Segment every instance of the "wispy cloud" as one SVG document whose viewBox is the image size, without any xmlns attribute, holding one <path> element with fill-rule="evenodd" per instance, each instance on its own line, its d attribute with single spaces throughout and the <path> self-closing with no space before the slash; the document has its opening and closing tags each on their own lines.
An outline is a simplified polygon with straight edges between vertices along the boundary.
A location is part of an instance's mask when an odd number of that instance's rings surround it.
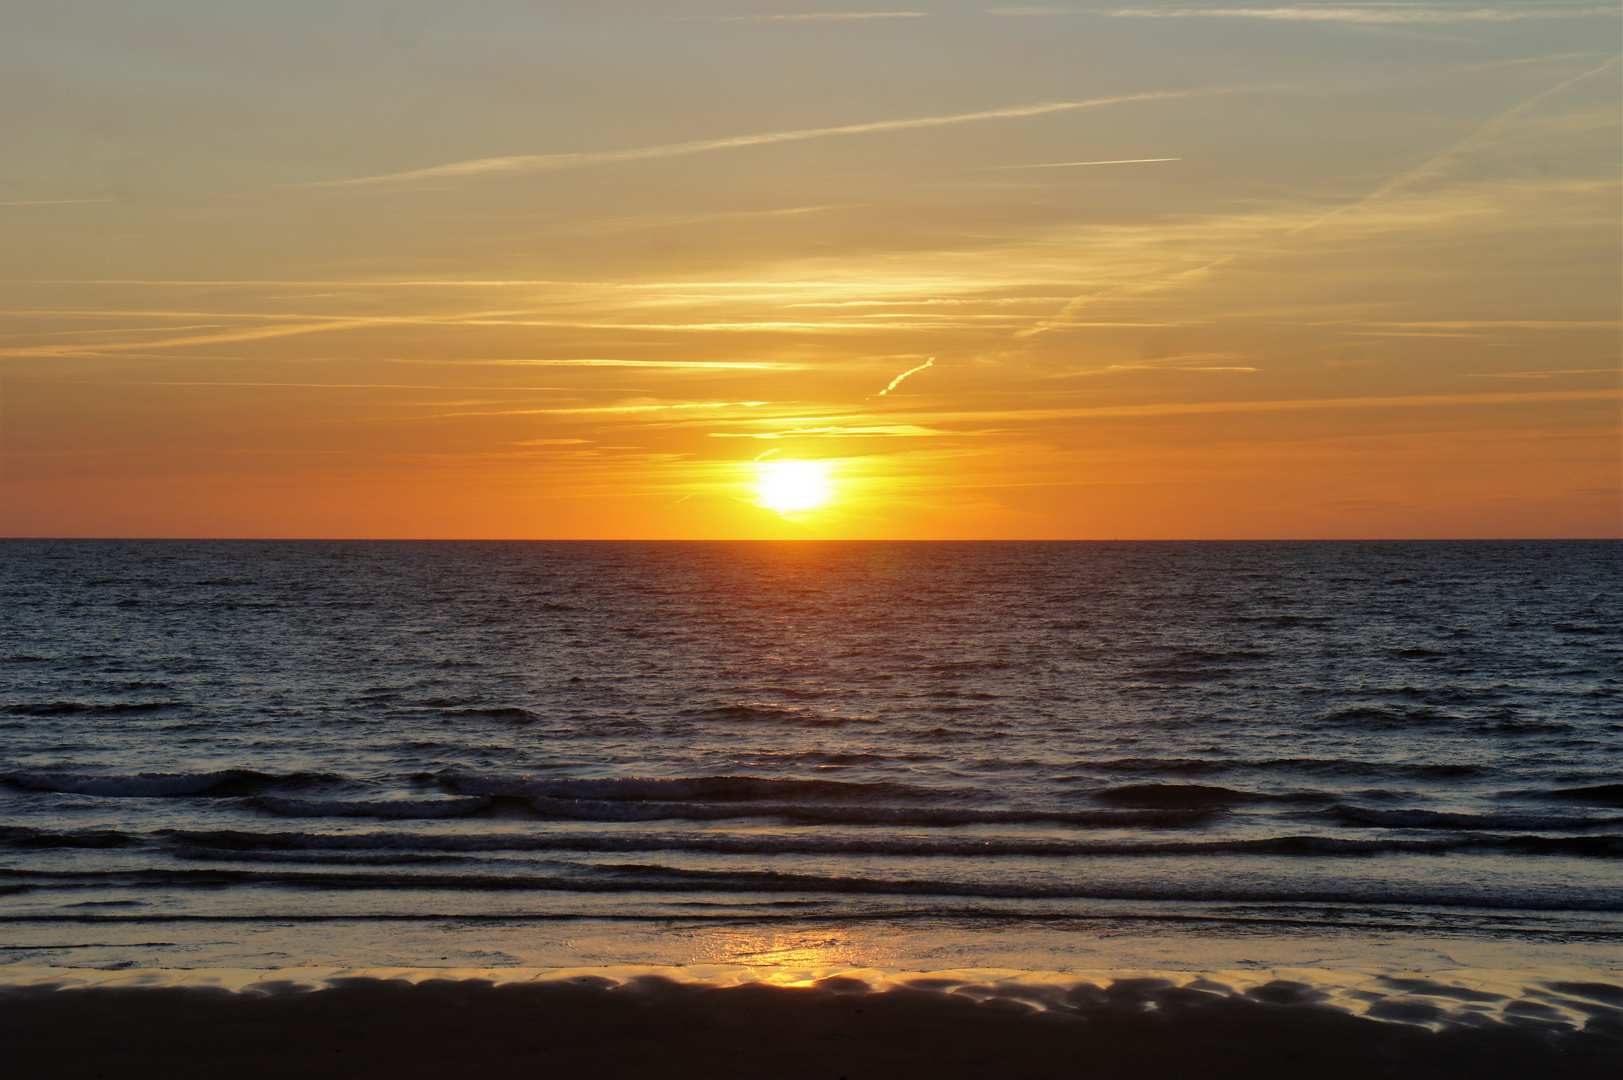
<svg viewBox="0 0 1623 1080">
<path fill-rule="evenodd" d="M 910 376 L 933 366 L 936 358 L 931 357 L 922 364 L 903 372 L 894 378 L 877 396 L 886 396 Z"/>
<path fill-rule="evenodd" d="M 1165 157 L 1161 158 L 1104 160 L 1035 164 L 995 166 L 984 167 L 987 170 L 1008 170 L 1031 169 L 1060 168 L 1141 163 L 1181 161 L 1179 157 Z"/>
<path fill-rule="evenodd" d="M 454 390 L 488 392 L 559 392 L 578 393 L 589 388 L 541 386 L 506 386 L 374 383 L 337 383 L 234 381 L 161 381 L 157 380 L 117 381 L 97 380 L 93 383 L 80 380 L 29 380 L 35 382 L 47 382 L 70 385 L 226 388 L 230 387 L 353 390 Z M 618 392 L 616 388 L 599 388 L 607 392 Z"/>
<path fill-rule="evenodd" d="M 517 172 L 556 171 L 606 164 L 682 156 L 733 149 L 850 135 L 873 134 L 942 127 L 991 120 L 1024 118 L 1118 104 L 1197 97 L 1211 94 L 1251 92 L 1283 88 L 1275 84 L 1137 93 L 1073 101 L 1047 102 L 966 113 L 764 133 L 607 151 L 508 156 L 475 159 L 414 170 L 333 181 L 316 181 L 296 187 L 340 187 Z"/>
<path fill-rule="evenodd" d="M 1220 353 L 1198 353 L 1147 359 L 1132 363 L 1116 363 L 1103 368 L 1069 373 L 1061 377 L 1105 375 L 1127 371 L 1154 371 L 1241 373 L 1258 373 L 1263 369 L 1234 362 L 1250 359 L 1242 354 Z"/>
<path fill-rule="evenodd" d="M 719 222 L 743 218 L 796 216 L 832 210 L 853 208 L 853 204 L 823 204 L 774 209 L 709 212 L 680 215 L 642 216 L 582 221 L 558 229 L 558 235 L 623 232 L 638 229 L 659 228 Z"/>
<path fill-rule="evenodd" d="M 673 421 L 673 426 L 692 427 L 722 422 L 737 427 L 759 429 L 754 432 L 708 433 L 711 437 L 777 439 L 802 435 L 925 434 L 948 436 L 990 434 L 985 430 L 946 430 L 939 425 L 1005 423 L 1027 425 L 1095 418 L 1123 418 L 1378 409 L 1461 408 L 1591 401 L 1618 401 L 1623 395 L 1618 389 L 1594 389 L 1256 400 L 1202 401 L 1173 401 L 1068 407 L 1015 407 L 914 409 L 876 413 L 850 410 L 841 415 L 770 415 L 738 415 Z M 546 410 L 519 410 L 515 412 L 588 413 L 626 411 L 617 409 L 578 408 Z M 688 404 L 687 409 L 748 405 L 760 408 L 769 402 Z"/>
<path fill-rule="evenodd" d="M 1415 24 L 1469 22 L 1507 22 L 1531 19 L 1571 18 L 1616 15 L 1619 9 L 1611 7 L 1542 4 L 1511 8 L 1464 8 L 1402 3 L 1375 3 L 1348 5 L 1311 5 L 1257 8 L 1125 8 L 1105 13 L 1115 17 L 1138 18 L 1229 18 L 1379 24 Z M 999 14 L 1025 13 L 1005 8 Z"/>
<path fill-rule="evenodd" d="M 1594 68 L 1562 81 L 1496 116 L 1469 136 L 1421 164 L 1392 177 L 1362 198 L 1338 207 L 1292 230 L 1293 234 L 1315 228 L 1335 217 L 1367 207 L 1419 181 L 1439 175 L 1462 154 L 1479 148 L 1498 136 L 1513 122 L 1545 101 L 1617 64 L 1619 59 L 1615 55 Z"/>
<path fill-rule="evenodd" d="M 824 308 L 930 306 L 1028 306 L 1034 304 L 1064 303 L 1072 298 L 1068 296 L 1025 296 L 1021 297 L 985 297 L 951 298 L 926 297 L 879 300 L 869 299 L 792 303 L 785 306 L 792 308 Z"/>
<path fill-rule="evenodd" d="M 537 366 L 626 367 L 662 369 L 736 370 L 798 370 L 805 365 L 777 362 L 732 361 L 645 360 L 595 358 L 570 359 L 406 360 L 393 362 L 473 366 Z"/>
<path fill-rule="evenodd" d="M 443 413 L 425 418 L 430 419 L 477 416 L 544 415 L 629 415 L 667 412 L 681 410 L 746 408 L 756 408 L 772 404 L 764 401 L 733 401 L 729 402 L 677 402 L 631 403 L 611 406 L 542 408 L 490 411 Z"/>
<path fill-rule="evenodd" d="M 1619 375 L 1619 368 L 1612 368 L 1596 368 L 1485 373 L 1472 373 L 1467 377 L 1478 378 L 1513 378 L 1538 379 L 1559 376 L 1599 374 Z"/>
<path fill-rule="evenodd" d="M 102 198 L 104 199 L 66 199 L 44 200 L 0 201 L 0 206 L 44 206 L 90 204 L 109 203 L 117 200 Z"/>
<path fill-rule="evenodd" d="M 1615 330 L 1623 327 L 1623 322 L 1608 320 L 1435 320 L 1431 321 L 1390 322 L 1372 323 L 1378 325 L 1425 328 L 1466 329 L 1502 328 L 1553 330 L 1593 329 L 1606 329 Z"/>
<path fill-rule="evenodd" d="M 807 22 L 913 18 L 925 17 L 927 13 L 914 11 L 895 11 L 891 12 L 822 12 L 783 14 L 707 15 L 674 17 L 673 21 L 756 22 Z"/>
<path fill-rule="evenodd" d="M 765 440 L 808 437 L 917 437 L 965 434 L 905 424 L 806 427 L 767 432 L 709 432 L 709 438 L 747 438 Z"/>
<path fill-rule="evenodd" d="M 959 411 L 922 414 L 922 418 L 935 422 L 978 421 L 993 419 L 1036 421 L 1118 416 L 1123 417 L 1220 414 L 1252 412 L 1288 412 L 1338 409 L 1460 407 L 1583 401 L 1618 400 L 1623 394 L 1616 390 L 1579 390 L 1336 398 L 1195 402 L 1164 402 L 1054 409 L 1014 409 Z"/>
</svg>

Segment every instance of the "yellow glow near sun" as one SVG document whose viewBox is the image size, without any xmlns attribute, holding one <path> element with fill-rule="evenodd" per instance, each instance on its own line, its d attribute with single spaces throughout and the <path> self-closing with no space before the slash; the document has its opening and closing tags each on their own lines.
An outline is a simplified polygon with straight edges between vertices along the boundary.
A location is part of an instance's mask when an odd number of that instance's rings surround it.
<svg viewBox="0 0 1623 1080">
<path fill-rule="evenodd" d="M 757 505 L 782 513 L 804 512 L 821 508 L 829 502 L 833 494 L 828 465 L 822 462 L 791 460 L 758 462 L 756 481 Z"/>
</svg>

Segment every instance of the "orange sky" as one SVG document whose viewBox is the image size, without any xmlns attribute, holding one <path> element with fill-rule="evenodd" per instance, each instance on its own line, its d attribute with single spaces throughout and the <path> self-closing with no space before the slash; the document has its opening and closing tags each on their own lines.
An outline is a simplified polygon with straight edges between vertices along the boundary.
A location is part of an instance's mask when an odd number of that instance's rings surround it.
<svg viewBox="0 0 1623 1080">
<path fill-rule="evenodd" d="M 0 189 L 4 534 L 83 536 L 1110 538 L 1617 536 L 1620 532 L 1619 17 L 1615 6 L 1538 2 L 1021 7 L 760 3 L 177 3 L 15 3 L 0 50 L 0 100 L 8 101 Z M 781 514 L 759 505 L 755 461 L 826 461 L 832 500 L 819 510 Z"/>
</svg>

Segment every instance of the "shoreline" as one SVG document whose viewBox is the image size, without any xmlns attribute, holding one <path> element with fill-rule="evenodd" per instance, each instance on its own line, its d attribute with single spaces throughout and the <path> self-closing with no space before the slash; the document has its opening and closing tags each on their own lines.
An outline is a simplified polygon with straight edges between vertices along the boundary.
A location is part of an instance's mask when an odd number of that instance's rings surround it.
<svg viewBox="0 0 1623 1080">
<path fill-rule="evenodd" d="M 1530 968 L 1452 968 L 1429 970 L 1381 967 L 1320 967 L 1300 965 L 1212 969 L 1119 968 L 1059 970 L 995 967 L 912 970 L 842 965 L 656 964 L 515 966 L 294 965 L 268 968 L 234 967 L 97 969 L 53 965 L 0 967 L 0 993 L 88 990 L 201 989 L 248 995 L 316 992 L 362 980 L 414 986 L 432 982 L 477 982 L 494 987 L 585 982 L 606 987 L 656 980 L 672 984 L 721 989 L 757 985 L 795 990 L 838 982 L 850 992 L 881 993 L 904 988 L 968 994 L 982 1000 L 1005 996 L 1029 1002 L 1039 1010 L 1058 1006 L 1054 993 L 1088 986 L 1104 991 L 1117 984 L 1156 981 L 1178 989 L 1194 986 L 1207 993 L 1248 996 L 1262 988 L 1286 983 L 1302 987 L 1318 1002 L 1363 1016 L 1376 1004 L 1413 997 L 1470 1003 L 1470 1013 L 1481 1016 L 1490 998 L 1506 1003 L 1548 995 L 1547 986 L 1587 984 L 1623 1022 L 1623 965 L 1613 969 L 1553 965 Z M 1377 1010 L 1376 1018 L 1395 1019 L 1390 1010 Z M 1582 1024 L 1582 1016 L 1566 1009 L 1572 1023 Z"/>
<path fill-rule="evenodd" d="M 1302 968 L 1208 972 L 1136 970 L 1052 972 L 976 968 L 929 972 L 854 968 L 699 965 L 682 967 L 143 969 L 12 968 L 0 971 L 0 1025 L 19 1076 L 276 1075 L 412 1077 L 514 1069 L 541 1076 L 862 1078 L 951 1077 L 1247 1077 L 1573 1077 L 1605 1077 L 1623 1052 L 1623 972 L 1573 968 L 1415 972 Z"/>
</svg>

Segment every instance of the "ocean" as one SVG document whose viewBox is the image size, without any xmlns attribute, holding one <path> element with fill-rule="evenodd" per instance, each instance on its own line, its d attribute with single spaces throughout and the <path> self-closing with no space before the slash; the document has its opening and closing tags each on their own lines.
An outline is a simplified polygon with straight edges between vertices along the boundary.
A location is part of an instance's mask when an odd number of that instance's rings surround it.
<svg viewBox="0 0 1623 1080">
<path fill-rule="evenodd" d="M 1613 542 L 877 543 L 10 541 L 0 544 L 0 748 L 0 971 L 435 970 L 675 969 L 716 972 L 956 971 L 1623 971 L 1623 545 Z"/>
</svg>

